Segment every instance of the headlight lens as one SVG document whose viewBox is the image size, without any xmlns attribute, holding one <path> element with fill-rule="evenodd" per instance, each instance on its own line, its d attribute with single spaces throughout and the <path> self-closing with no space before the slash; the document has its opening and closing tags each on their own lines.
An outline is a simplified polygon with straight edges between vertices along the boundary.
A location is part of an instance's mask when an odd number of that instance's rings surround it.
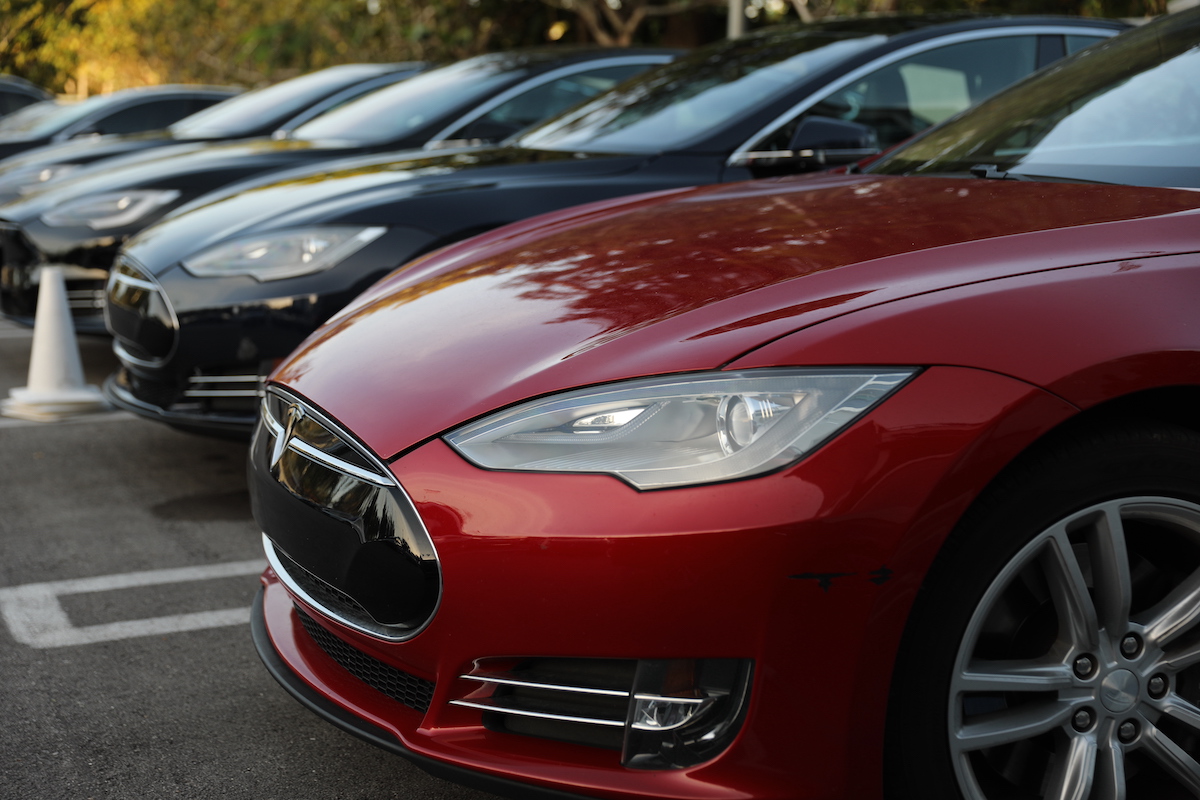
<svg viewBox="0 0 1200 800">
<path fill-rule="evenodd" d="M 43 223 L 53 227 L 86 226 L 96 230 L 101 230 L 128 226 L 177 199 L 181 193 L 176 190 L 129 190 L 131 191 L 106 193 L 84 197 L 67 203 L 41 216 Z"/>
<path fill-rule="evenodd" d="M 447 434 L 447 442 L 468 459 L 481 467 L 505 470 L 614 474 L 642 489 L 701 484 L 753 476 L 783 467 L 806 455 L 903 384 L 917 370 L 900 368 L 883 370 L 843 369 L 778 369 L 738 372 L 722 372 L 636 380 L 599 388 L 571 392 L 517 406 Z"/>
<path fill-rule="evenodd" d="M 79 165 L 75 164 L 64 163 L 51 165 L 33 165 L 5 170 L 0 173 L 0 190 L 15 192 L 25 195 L 39 190 L 52 181 L 56 181 L 63 178 L 78 169 Z"/>
<path fill-rule="evenodd" d="M 383 227 L 330 226 L 281 232 L 235 240 L 219 244 L 183 261 L 183 268 L 196 277 L 220 277 L 236 275 L 248 275 L 260 281 L 269 281 L 309 274 L 329 269 L 383 234 L 387 229 Z"/>
</svg>

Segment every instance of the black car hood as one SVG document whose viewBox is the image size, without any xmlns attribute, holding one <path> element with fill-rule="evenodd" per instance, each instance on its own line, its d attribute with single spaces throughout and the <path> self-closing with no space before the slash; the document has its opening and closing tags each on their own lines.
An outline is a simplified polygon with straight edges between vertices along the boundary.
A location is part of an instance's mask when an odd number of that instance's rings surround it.
<svg viewBox="0 0 1200 800">
<path fill-rule="evenodd" d="M 269 169 L 280 169 L 304 160 L 323 157 L 332 158 L 345 154 L 346 150 L 303 141 L 260 138 L 220 144 L 198 141 L 145 150 L 95 164 L 64 180 L 50 184 L 44 189 L 5 205 L 0 212 L 0 217 L 14 222 L 23 223 L 67 202 L 86 196 L 132 189 L 178 189 L 186 191 L 194 181 L 199 185 L 201 176 L 208 176 L 223 184 Z"/>
<path fill-rule="evenodd" d="M 145 148 L 169 145 L 178 141 L 167 130 L 130 134 L 113 134 L 104 136 L 81 138 L 43 146 L 20 154 L 4 161 L 0 177 L 9 171 L 32 165 L 87 163 L 100 159 L 113 157 Z"/>
<path fill-rule="evenodd" d="M 574 153 L 501 146 L 437 152 L 410 152 L 405 154 L 341 160 L 313 169 L 257 180 L 205 197 L 142 232 L 126 245 L 126 253 L 153 274 L 159 274 L 185 257 L 218 242 L 245 235 L 309 225 L 340 223 L 383 224 L 405 220 L 352 220 L 354 213 L 405 199 L 494 186 L 500 182 L 531 181 L 581 182 L 630 170 L 646 161 L 646 156 Z"/>
</svg>

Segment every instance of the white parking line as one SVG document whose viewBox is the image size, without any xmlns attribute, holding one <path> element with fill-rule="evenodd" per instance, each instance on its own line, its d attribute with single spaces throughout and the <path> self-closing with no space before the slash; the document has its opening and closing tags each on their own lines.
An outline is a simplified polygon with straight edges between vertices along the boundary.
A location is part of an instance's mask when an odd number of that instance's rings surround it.
<svg viewBox="0 0 1200 800">
<path fill-rule="evenodd" d="M 111 422 L 137 420 L 141 418 L 129 412 L 114 410 L 109 410 L 79 415 L 49 422 L 34 421 L 12 418 L 0 417 L 0 429 L 44 426 L 49 425 L 75 424 L 97 422 Z"/>
<path fill-rule="evenodd" d="M 249 607 L 191 613 L 77 627 L 72 625 L 58 598 L 65 595 L 116 590 L 136 587 L 218 579 L 260 573 L 267 564 L 258 559 L 214 565 L 157 570 L 0 588 L 0 613 L 14 638 L 20 643 L 39 649 L 68 646 L 241 624 L 249 621 Z"/>
</svg>

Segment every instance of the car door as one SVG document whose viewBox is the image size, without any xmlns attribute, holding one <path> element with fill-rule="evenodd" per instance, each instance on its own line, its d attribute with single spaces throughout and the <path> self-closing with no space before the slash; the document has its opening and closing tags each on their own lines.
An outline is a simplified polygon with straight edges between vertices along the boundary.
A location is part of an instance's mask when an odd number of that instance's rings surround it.
<svg viewBox="0 0 1200 800">
<path fill-rule="evenodd" d="M 867 125 L 875 132 L 880 148 L 886 149 L 964 110 L 1070 52 L 1107 37 L 1099 32 L 1094 36 L 1079 32 L 1000 29 L 959 36 L 949 41 L 928 42 L 887 55 L 844 76 L 816 95 L 808 98 L 731 157 L 729 166 L 747 166 L 756 177 L 797 171 L 788 158 L 794 132 L 803 120 L 813 115 Z"/>
</svg>

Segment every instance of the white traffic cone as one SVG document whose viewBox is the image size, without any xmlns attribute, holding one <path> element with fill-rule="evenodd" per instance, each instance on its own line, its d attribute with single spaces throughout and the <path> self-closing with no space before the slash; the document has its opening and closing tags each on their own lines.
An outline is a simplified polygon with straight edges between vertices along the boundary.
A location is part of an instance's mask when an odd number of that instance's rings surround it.
<svg viewBox="0 0 1200 800">
<path fill-rule="evenodd" d="M 53 421 L 77 414 L 94 412 L 108 407 L 98 387 L 85 384 L 80 353 L 68 304 L 63 273 L 61 267 L 42 267 L 28 380 L 28 386 L 11 389 L 9 399 L 0 402 L 0 414 L 35 421 Z"/>
</svg>

